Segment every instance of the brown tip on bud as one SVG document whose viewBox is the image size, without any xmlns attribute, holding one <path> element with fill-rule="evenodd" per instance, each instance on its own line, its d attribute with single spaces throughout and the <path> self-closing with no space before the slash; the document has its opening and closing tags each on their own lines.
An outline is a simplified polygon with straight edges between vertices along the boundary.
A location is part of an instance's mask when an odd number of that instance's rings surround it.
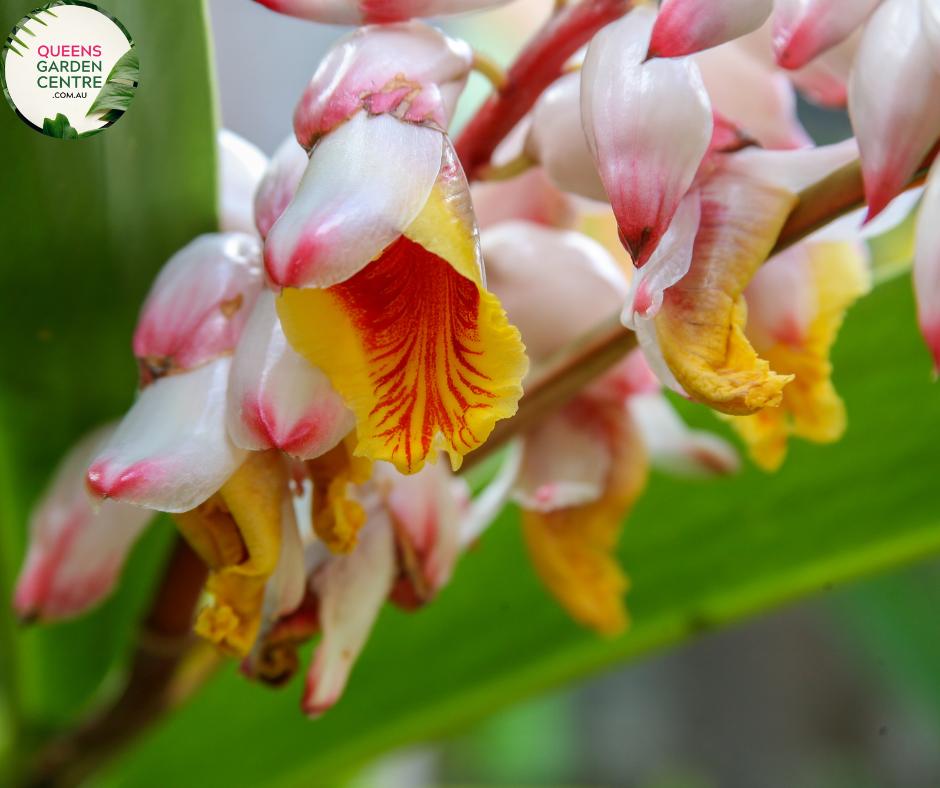
<svg viewBox="0 0 940 788">
<path fill-rule="evenodd" d="M 22 628 L 26 628 L 39 622 L 40 618 L 40 613 L 38 609 L 33 608 L 26 611 L 17 613 L 16 616 L 17 624 Z"/>
<path fill-rule="evenodd" d="M 631 239 L 626 237 L 621 228 L 618 227 L 618 235 L 624 248 L 628 251 L 636 268 L 640 268 L 645 261 L 643 253 L 652 235 L 652 227 L 646 227 L 644 228 L 638 240 Z"/>
</svg>

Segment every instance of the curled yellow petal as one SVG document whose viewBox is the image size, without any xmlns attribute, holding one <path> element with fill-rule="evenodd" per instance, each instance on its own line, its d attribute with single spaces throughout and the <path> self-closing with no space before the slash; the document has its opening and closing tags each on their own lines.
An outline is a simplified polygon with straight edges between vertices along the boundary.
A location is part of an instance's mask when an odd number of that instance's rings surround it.
<svg viewBox="0 0 940 788">
<path fill-rule="evenodd" d="M 775 373 L 768 362 L 758 356 L 744 334 L 746 306 L 741 293 L 770 252 L 785 221 L 797 198 L 790 192 L 736 175 L 720 174 L 713 176 L 701 190 L 702 213 L 690 270 L 682 280 L 665 291 L 663 304 L 654 321 L 663 358 L 685 391 L 695 399 L 723 413 L 739 416 L 754 413 L 765 407 L 780 405 L 783 388 L 793 377 Z"/>
<path fill-rule="evenodd" d="M 449 453 L 455 470 L 464 455 L 485 441 L 497 420 L 513 415 L 522 392 L 521 380 L 529 365 L 517 330 L 509 324 L 498 299 L 484 289 L 472 213 L 463 193 L 453 187 L 454 173 L 438 182 L 425 208 L 412 225 L 375 260 L 348 280 L 327 289 L 286 289 L 278 300 L 278 310 L 286 336 L 296 350 L 325 372 L 357 417 L 357 454 L 394 463 L 402 474 L 419 472 L 426 461 L 435 463 L 441 448 Z"/>
<path fill-rule="evenodd" d="M 361 504 L 348 498 L 346 494 L 350 484 L 359 485 L 368 480 L 372 473 L 372 460 L 352 454 L 358 441 L 354 430 L 335 447 L 321 456 L 307 462 L 308 471 L 314 487 L 312 519 L 314 530 L 332 552 L 348 553 L 356 546 L 358 532 L 366 522 L 366 514 Z"/>
<path fill-rule="evenodd" d="M 799 347 L 779 342 L 763 353 L 778 373 L 794 376 L 793 381 L 784 390 L 780 409 L 775 412 L 764 411 L 753 416 L 732 419 L 732 425 L 747 445 L 754 463 L 769 471 L 777 470 L 785 459 L 788 437 L 792 435 L 819 443 L 834 442 L 843 436 L 847 422 L 845 406 L 831 382 L 832 367 L 830 353 L 847 310 L 858 298 L 870 290 L 871 278 L 866 256 L 857 244 L 845 242 L 808 243 L 807 248 L 818 311 Z"/>
<path fill-rule="evenodd" d="M 573 619 L 606 635 L 615 635 L 627 630 L 629 619 L 623 599 L 629 588 L 629 581 L 614 554 L 624 520 L 645 486 L 648 473 L 647 455 L 638 431 L 627 415 L 608 412 L 604 420 L 611 451 L 611 464 L 602 497 L 592 503 L 544 512 L 525 509 L 522 513 L 523 533 L 535 568 L 544 583 Z"/>
<path fill-rule="evenodd" d="M 277 449 L 263 452 L 253 452 L 216 494 L 194 510 L 173 516 L 181 532 L 212 570 L 205 589 L 214 600 L 200 612 L 195 628 L 197 633 L 216 643 L 223 652 L 240 657 L 246 656 L 254 643 L 260 624 L 265 583 L 273 572 L 279 556 L 281 533 L 280 521 L 282 500 L 286 492 L 286 477 Z"/>
</svg>

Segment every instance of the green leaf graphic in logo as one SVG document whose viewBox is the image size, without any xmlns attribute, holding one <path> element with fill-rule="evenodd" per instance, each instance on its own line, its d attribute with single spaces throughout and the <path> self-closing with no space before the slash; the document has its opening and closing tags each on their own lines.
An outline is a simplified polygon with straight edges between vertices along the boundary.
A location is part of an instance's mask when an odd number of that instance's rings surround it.
<svg viewBox="0 0 940 788">
<path fill-rule="evenodd" d="M 71 126 L 67 117 L 59 112 L 54 120 L 45 117 L 43 124 L 43 133 L 56 138 L 67 139 L 75 139 L 79 137 L 77 130 Z"/>
<path fill-rule="evenodd" d="M 117 120 L 128 107 L 135 94 L 139 76 L 139 62 L 136 50 L 133 46 L 117 62 L 111 70 L 104 85 L 99 92 L 86 116 L 101 110 L 109 110 L 102 119 L 108 122 Z"/>
</svg>

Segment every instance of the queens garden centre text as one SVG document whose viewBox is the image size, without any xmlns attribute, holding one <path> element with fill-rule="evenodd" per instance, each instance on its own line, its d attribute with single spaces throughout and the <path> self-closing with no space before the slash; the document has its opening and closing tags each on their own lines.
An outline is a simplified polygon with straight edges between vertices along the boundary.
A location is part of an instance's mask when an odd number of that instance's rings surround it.
<svg viewBox="0 0 940 788">
<path fill-rule="evenodd" d="M 61 46 L 40 46 L 36 52 L 41 58 L 36 65 L 40 74 L 36 82 L 40 88 L 101 88 L 103 84 L 103 65 L 100 59 L 96 60 L 90 58 L 101 58 L 101 48 L 98 44 L 93 46 L 63 45 Z"/>
</svg>

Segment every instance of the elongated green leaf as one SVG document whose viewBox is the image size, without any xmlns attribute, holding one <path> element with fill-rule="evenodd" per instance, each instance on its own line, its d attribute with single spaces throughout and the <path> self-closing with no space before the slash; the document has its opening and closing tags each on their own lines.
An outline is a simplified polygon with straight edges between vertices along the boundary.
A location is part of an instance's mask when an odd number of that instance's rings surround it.
<svg viewBox="0 0 940 788">
<path fill-rule="evenodd" d="M 129 345 L 138 310 L 156 271 L 169 256 L 197 234 L 216 227 L 214 101 L 202 0 L 163 0 L 159 3 L 113 0 L 107 6 L 135 36 L 141 59 L 162 78 L 140 88 L 131 117 L 95 137 L 60 143 L 29 128 L 4 104 L 0 109 L 0 171 L 8 187 L 0 191 L 0 309 L 4 322 L 4 340 L 0 345 L 0 573 L 0 646 L 6 704 L 31 738 L 74 717 L 98 689 L 116 659 L 126 653 L 133 628 L 166 548 L 167 525 L 157 526 L 136 552 L 117 597 L 88 618 L 57 626 L 14 630 L 9 613 L 10 588 L 21 561 L 28 510 L 61 454 L 90 427 L 120 415 L 133 400 L 137 373 Z M 23 11 L 8 3 L 0 7 L 0 27 L 8 31 Z"/>
<path fill-rule="evenodd" d="M 930 379 L 930 360 L 916 329 L 909 279 L 900 277 L 879 287 L 850 313 L 835 352 L 836 383 L 847 402 L 851 422 L 845 440 L 831 447 L 795 443 L 783 471 L 772 477 L 750 467 L 735 479 L 693 484 L 655 477 L 628 524 L 620 554 L 634 581 L 628 602 L 635 621 L 630 634 L 608 641 L 579 629 L 547 598 L 527 563 L 514 512 L 506 512 L 461 564 L 452 583 L 432 606 L 412 616 L 386 608 L 340 704 L 315 723 L 301 718 L 298 708 L 300 681 L 278 692 L 248 684 L 231 667 L 119 765 L 109 786 L 159 788 L 168 784 L 235 785 L 290 788 L 325 784 L 366 757 L 403 742 L 442 733 L 523 696 L 619 660 L 642 654 L 848 580 L 937 553 L 940 548 L 940 506 L 936 501 L 940 392 Z M 701 425 L 721 429 L 710 413 L 689 404 L 687 416 Z"/>
<path fill-rule="evenodd" d="M 54 119 L 45 118 L 43 124 L 43 133 L 48 136 L 63 139 L 77 139 L 79 135 L 76 129 L 72 127 L 67 117 L 59 112 Z"/>
<path fill-rule="evenodd" d="M 116 80 L 125 80 L 134 83 L 139 82 L 139 60 L 136 48 L 132 47 L 125 54 L 121 56 L 109 73 L 107 79 L 107 83 Z"/>
</svg>

